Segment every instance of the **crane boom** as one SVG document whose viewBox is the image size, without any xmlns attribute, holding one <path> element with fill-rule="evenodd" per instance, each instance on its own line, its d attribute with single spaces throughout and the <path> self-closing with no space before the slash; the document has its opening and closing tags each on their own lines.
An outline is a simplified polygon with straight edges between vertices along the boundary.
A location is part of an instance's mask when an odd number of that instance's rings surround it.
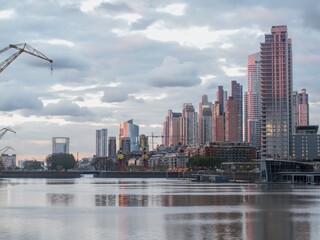
<svg viewBox="0 0 320 240">
<path fill-rule="evenodd" d="M 3 127 L 0 131 L 0 138 L 1 140 L 3 136 L 9 131 L 15 133 L 17 133 L 15 131 L 8 127 L 4 128 Z"/>
<path fill-rule="evenodd" d="M 32 47 L 26 43 L 21 43 L 17 44 L 8 44 L 10 45 L 0 50 L 0 54 L 12 48 L 16 49 L 19 51 L 15 53 L 7 58 L 7 59 L 0 63 L 0 73 L 16 59 L 20 54 L 24 52 L 29 54 L 47 61 L 51 63 L 52 65 L 53 61 L 53 60 L 50 59 L 44 55 L 44 54 L 37 50 Z M 52 66 L 51 69 L 52 71 Z"/>
</svg>

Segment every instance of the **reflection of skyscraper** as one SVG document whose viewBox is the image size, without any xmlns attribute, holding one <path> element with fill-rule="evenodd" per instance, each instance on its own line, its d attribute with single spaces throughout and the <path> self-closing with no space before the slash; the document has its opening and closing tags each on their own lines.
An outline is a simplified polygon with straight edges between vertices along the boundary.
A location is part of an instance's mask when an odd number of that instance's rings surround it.
<svg viewBox="0 0 320 240">
<path fill-rule="evenodd" d="M 68 154 L 69 152 L 69 138 L 65 137 L 53 137 L 52 140 L 52 152 L 53 154 L 57 154 L 61 153 Z"/>
<path fill-rule="evenodd" d="M 188 145 L 197 143 L 198 136 L 197 131 L 198 127 L 197 120 L 197 114 L 192 104 L 190 103 L 186 103 L 183 105 L 182 118 L 182 130 L 183 140 L 183 144 Z"/>
<path fill-rule="evenodd" d="M 96 130 L 96 156 L 99 157 L 106 157 L 107 155 L 107 148 L 108 144 L 107 139 L 107 129 L 103 129 L 99 130 Z"/>
<path fill-rule="evenodd" d="M 249 143 L 258 149 L 260 149 L 261 143 L 261 64 L 260 53 L 256 53 L 248 56 L 248 91 L 246 92 L 245 111 L 245 141 Z"/>
<path fill-rule="evenodd" d="M 120 147 L 122 147 L 121 142 L 122 138 L 130 138 L 130 150 L 128 151 L 135 151 L 136 144 L 136 140 L 139 135 L 139 126 L 134 124 L 133 123 L 133 119 L 131 119 L 126 122 L 122 122 L 120 125 L 120 134 L 119 138 L 120 142 Z"/>
<path fill-rule="evenodd" d="M 198 142 L 201 144 L 212 141 L 212 103 L 208 102 L 208 98 L 207 95 L 203 95 L 201 103 L 199 105 L 198 127 Z"/>
<path fill-rule="evenodd" d="M 112 136 L 110 136 L 108 142 L 108 157 L 113 158 L 117 157 L 116 156 L 116 137 Z"/>
<path fill-rule="evenodd" d="M 261 43 L 261 82 L 262 118 L 262 134 L 261 155 L 263 159 L 269 158 L 278 159 L 289 159 L 290 147 L 289 138 L 293 130 L 292 115 L 292 58 L 291 39 L 287 38 L 287 26 L 273 26 L 271 30 L 271 34 L 265 34 L 265 43 Z"/>
</svg>

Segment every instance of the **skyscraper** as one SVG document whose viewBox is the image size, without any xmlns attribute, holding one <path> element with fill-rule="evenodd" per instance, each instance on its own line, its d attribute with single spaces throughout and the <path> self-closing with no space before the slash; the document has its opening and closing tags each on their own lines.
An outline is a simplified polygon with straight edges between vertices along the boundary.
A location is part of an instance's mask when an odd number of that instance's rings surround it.
<svg viewBox="0 0 320 240">
<path fill-rule="evenodd" d="M 203 95 L 201 103 L 199 105 L 198 127 L 198 143 L 203 144 L 207 142 L 212 142 L 212 103 L 207 101 L 209 100 L 208 99 L 207 95 Z"/>
<path fill-rule="evenodd" d="M 177 112 L 172 112 L 172 110 L 168 110 L 168 114 L 165 118 L 165 120 L 163 130 L 163 144 L 166 146 L 176 145 L 182 141 L 182 126 L 181 128 L 182 122 L 182 114 Z"/>
<path fill-rule="evenodd" d="M 186 103 L 183 105 L 182 116 L 182 126 L 183 144 L 185 145 L 196 144 L 198 139 L 198 131 L 197 133 L 198 126 L 197 117 L 197 113 L 191 103 Z"/>
<path fill-rule="evenodd" d="M 107 129 L 102 129 L 100 130 L 96 130 L 96 156 L 99 157 L 106 157 L 107 155 L 108 142 L 107 141 Z"/>
<path fill-rule="evenodd" d="M 120 126 L 120 133 L 119 135 L 120 147 L 122 147 L 121 142 L 122 144 L 122 138 L 130 138 L 130 149 L 129 151 L 131 152 L 136 150 L 136 140 L 139 135 L 139 126 L 133 123 L 133 119 L 131 119 L 129 120 L 121 123 Z"/>
<path fill-rule="evenodd" d="M 290 151 L 290 136 L 293 130 L 292 113 L 292 60 L 291 39 L 288 38 L 287 30 L 287 26 L 273 26 L 271 29 L 271 34 L 265 34 L 265 43 L 261 43 L 261 94 L 262 108 L 262 125 L 261 129 L 262 133 L 262 138 L 261 155 L 262 159 L 270 158 L 275 159 L 288 159 Z"/>
<path fill-rule="evenodd" d="M 220 109 L 222 109 L 220 105 L 222 105 L 217 101 L 213 104 L 212 111 L 212 141 L 215 142 L 224 142 L 225 140 L 225 121 L 224 112 L 221 112 Z"/>
<path fill-rule="evenodd" d="M 227 101 L 226 100 L 225 123 L 225 141 L 230 142 L 242 142 L 239 131 L 239 101 L 234 99 L 233 97 L 229 97 Z"/>
<path fill-rule="evenodd" d="M 238 114 L 237 119 L 238 123 L 236 131 L 237 131 L 237 138 L 238 138 L 236 142 L 242 142 L 243 140 L 243 92 L 242 85 L 241 85 L 236 81 L 232 81 L 231 84 L 231 95 L 233 100 L 237 101 L 238 107 Z"/>
<path fill-rule="evenodd" d="M 301 92 L 294 91 L 293 94 L 293 99 L 294 119 L 294 126 L 305 126 L 309 125 L 309 107 L 308 94 L 306 93 L 306 89 L 302 89 Z"/>
<path fill-rule="evenodd" d="M 116 137 L 114 136 L 110 136 L 108 140 L 108 157 L 112 158 L 116 158 Z"/>
<path fill-rule="evenodd" d="M 53 137 L 52 140 L 52 154 L 60 154 L 58 153 L 68 154 L 69 152 L 69 147 L 70 139 L 67 137 Z"/>
<path fill-rule="evenodd" d="M 261 64 L 260 53 L 256 53 L 248 56 L 248 91 L 244 94 L 246 95 L 245 106 L 245 141 L 249 143 L 250 145 L 255 147 L 260 150 L 261 146 Z"/>
</svg>

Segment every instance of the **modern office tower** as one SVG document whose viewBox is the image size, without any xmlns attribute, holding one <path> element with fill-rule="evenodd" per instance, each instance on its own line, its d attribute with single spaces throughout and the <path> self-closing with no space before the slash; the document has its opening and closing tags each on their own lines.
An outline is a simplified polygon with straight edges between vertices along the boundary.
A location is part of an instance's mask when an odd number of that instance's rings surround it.
<svg viewBox="0 0 320 240">
<path fill-rule="evenodd" d="M 245 141 L 249 143 L 250 145 L 255 147 L 259 150 L 261 147 L 261 62 L 260 53 L 256 53 L 248 56 L 248 90 L 245 94 Z"/>
<path fill-rule="evenodd" d="M 291 39 L 288 38 L 287 30 L 287 26 L 273 26 L 271 29 L 271 34 L 265 34 L 265 43 L 261 43 L 261 94 L 262 110 L 262 125 L 261 130 L 262 134 L 261 155 L 262 159 L 289 159 L 290 147 L 290 136 L 293 131 L 292 112 L 292 86 L 293 82 L 292 77 L 292 54 Z"/>
<path fill-rule="evenodd" d="M 201 145 L 202 144 L 213 141 L 212 140 L 212 103 L 208 102 L 208 98 L 207 95 L 203 95 L 201 103 L 199 103 L 199 107 L 198 126 L 198 141 Z"/>
<path fill-rule="evenodd" d="M 238 138 L 237 142 L 242 142 L 243 140 L 243 87 L 236 81 L 232 81 L 231 84 L 231 94 L 232 98 L 238 102 L 238 128 L 237 130 Z"/>
<path fill-rule="evenodd" d="M 170 117 L 169 115 L 165 117 L 165 120 L 163 124 L 162 140 L 162 144 L 165 146 L 169 146 L 169 125 Z"/>
<path fill-rule="evenodd" d="M 145 151 L 143 150 L 149 151 L 149 147 L 148 138 L 146 135 L 143 134 L 139 136 L 136 142 L 137 142 L 138 146 L 137 147 L 138 151 Z"/>
<path fill-rule="evenodd" d="M 99 130 L 96 130 L 96 157 L 106 157 L 107 155 L 108 142 L 107 141 L 107 129 L 103 129 Z"/>
<path fill-rule="evenodd" d="M 224 142 L 225 140 L 225 119 L 224 112 L 221 112 L 221 104 L 217 101 L 213 104 L 212 113 L 212 142 Z"/>
<path fill-rule="evenodd" d="M 182 123 L 182 113 L 172 112 L 172 110 L 169 110 L 165 120 L 163 132 L 163 142 L 168 144 L 164 146 L 171 146 L 178 145 L 178 143 L 182 143 L 182 131 L 181 127 Z"/>
<path fill-rule="evenodd" d="M 61 153 L 68 154 L 69 152 L 69 147 L 70 139 L 67 137 L 53 137 L 52 140 L 52 154 L 57 154 Z"/>
<path fill-rule="evenodd" d="M 126 154 L 130 153 L 131 151 L 131 146 L 132 146 L 131 142 L 131 138 L 129 137 L 123 137 L 120 139 L 121 153 Z"/>
<path fill-rule="evenodd" d="M 291 158 L 292 160 L 303 161 L 315 161 L 313 160 L 319 161 L 320 157 L 320 136 L 318 133 L 317 135 L 318 129 L 318 125 L 305 125 L 303 126 L 296 126 L 296 130 L 294 134 L 291 135 L 292 140 L 291 141 L 292 146 L 291 149 Z"/>
<path fill-rule="evenodd" d="M 225 117 L 225 141 L 228 142 L 242 142 L 242 141 L 239 135 L 239 101 L 234 99 L 232 98 L 234 97 L 229 97 L 229 98 L 226 103 L 225 110 L 226 108 Z"/>
<path fill-rule="evenodd" d="M 197 113 L 191 103 L 184 103 L 182 113 L 182 130 L 183 142 L 181 142 L 185 145 L 189 145 L 196 144 L 198 143 L 198 131 Z"/>
<path fill-rule="evenodd" d="M 108 157 L 112 158 L 116 158 L 116 137 L 114 136 L 110 136 L 108 140 Z"/>
<path fill-rule="evenodd" d="M 218 86 L 217 95 L 217 102 L 219 102 L 219 112 L 222 113 L 225 111 L 225 105 L 224 107 L 225 103 L 227 94 L 227 92 L 223 90 L 223 86 Z"/>
<path fill-rule="evenodd" d="M 130 152 L 136 150 L 136 140 L 139 135 L 139 126 L 134 124 L 133 121 L 133 119 L 132 119 L 125 122 L 122 122 L 120 125 L 120 134 L 119 136 L 120 146 L 123 150 L 123 148 L 121 144 L 122 143 L 121 139 L 129 137 L 130 139 L 131 146 L 130 147 Z"/>
<path fill-rule="evenodd" d="M 305 126 L 309 125 L 309 107 L 308 94 L 306 93 L 306 89 L 302 89 L 301 92 L 294 91 L 293 94 L 293 99 L 294 119 L 294 125 L 297 126 Z"/>
</svg>

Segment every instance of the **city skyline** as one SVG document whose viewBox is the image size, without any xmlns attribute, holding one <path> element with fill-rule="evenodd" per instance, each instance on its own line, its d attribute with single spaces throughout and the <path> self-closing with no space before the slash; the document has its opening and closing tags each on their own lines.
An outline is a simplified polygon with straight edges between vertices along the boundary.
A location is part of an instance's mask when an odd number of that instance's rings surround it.
<svg viewBox="0 0 320 240">
<path fill-rule="evenodd" d="M 119 124 L 128 119 L 134 119 L 136 124 L 140 126 L 140 132 L 149 136 L 153 133 L 159 136 L 162 132 L 163 118 L 169 108 L 174 112 L 180 111 L 184 103 L 191 103 L 196 106 L 204 94 L 214 105 L 217 86 L 224 86 L 226 91 L 231 95 L 230 81 L 235 80 L 247 90 L 247 56 L 259 51 L 259 45 L 273 25 L 287 25 L 290 37 L 294 40 L 293 55 L 293 90 L 307 89 L 309 97 L 310 124 L 320 124 L 318 88 L 315 84 L 319 75 L 320 51 L 318 45 L 320 38 L 317 9 L 319 5 L 318 1 L 281 3 L 271 1 L 260 3 L 245 1 L 234 3 L 215 1 L 192 2 L 182 1 L 164 1 L 156 3 L 140 0 L 127 2 L 119 1 L 90 1 L 61 0 L 57 1 L 28 2 L 14 1 L 3 3 L 0 10 L 0 20 L 5 28 L 2 32 L 2 48 L 12 43 L 26 42 L 53 60 L 53 71 L 52 76 L 49 63 L 25 54 L 18 57 L 0 76 L 2 93 L 0 97 L 1 127 L 9 127 L 15 130 L 17 134 L 7 134 L 1 141 L 2 146 L 13 146 L 18 159 L 37 159 L 42 161 L 51 150 L 51 138 L 55 136 L 70 136 L 70 152 L 74 154 L 79 152 L 80 157 L 90 157 L 95 151 L 95 130 L 107 128 L 109 136 L 118 136 Z M 6 58 L 7 54 L 1 54 L 2 60 Z"/>
</svg>

